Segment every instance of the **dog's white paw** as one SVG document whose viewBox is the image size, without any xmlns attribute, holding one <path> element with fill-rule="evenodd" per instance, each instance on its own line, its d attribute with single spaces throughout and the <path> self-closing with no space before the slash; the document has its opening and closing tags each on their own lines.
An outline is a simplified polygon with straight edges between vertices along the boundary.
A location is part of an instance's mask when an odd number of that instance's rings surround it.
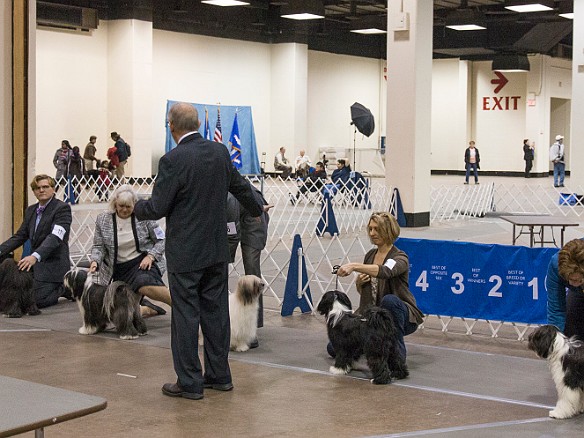
<svg viewBox="0 0 584 438">
<path fill-rule="evenodd" d="M 555 409 L 549 412 L 549 417 L 557 419 L 565 419 L 570 418 L 574 415 L 567 412 L 561 410 Z"/>
<path fill-rule="evenodd" d="M 140 336 L 136 335 L 120 335 L 119 338 L 123 340 L 129 340 L 136 339 Z"/>
<path fill-rule="evenodd" d="M 329 369 L 330 373 L 334 374 L 335 375 L 346 375 L 351 370 L 347 368 L 346 369 L 342 368 L 339 368 L 332 366 Z"/>
<path fill-rule="evenodd" d="M 98 328 L 90 326 L 86 326 L 84 325 L 78 330 L 80 334 L 87 335 L 91 335 L 96 333 Z"/>
<path fill-rule="evenodd" d="M 234 346 L 234 350 L 238 352 L 244 352 L 249 350 L 249 346 L 246 344 L 241 344 L 243 345 L 238 345 Z"/>
</svg>

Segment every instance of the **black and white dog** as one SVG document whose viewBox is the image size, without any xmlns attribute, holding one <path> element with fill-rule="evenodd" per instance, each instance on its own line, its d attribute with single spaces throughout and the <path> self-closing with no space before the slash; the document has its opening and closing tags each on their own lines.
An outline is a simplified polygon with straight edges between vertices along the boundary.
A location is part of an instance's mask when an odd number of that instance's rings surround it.
<svg viewBox="0 0 584 438">
<path fill-rule="evenodd" d="M 83 325 L 78 332 L 85 335 L 95 334 L 106 329 L 109 322 L 115 326 L 120 339 L 134 339 L 147 333 L 147 327 L 141 315 L 139 306 L 140 296 L 133 291 L 126 283 L 118 281 L 114 282 L 107 287 L 93 283 L 93 275 L 84 270 L 78 269 L 73 269 L 66 274 L 64 280 L 65 290 L 70 292 L 77 303 L 83 319 Z"/>
<path fill-rule="evenodd" d="M 229 295 L 229 307 L 231 332 L 230 341 L 230 349 L 236 351 L 248 351 L 250 343 L 256 339 L 259 302 L 259 298 L 263 291 L 264 285 L 261 279 L 254 275 L 246 275 L 239 278 L 235 292 Z"/>
<path fill-rule="evenodd" d="M 352 313 L 350 300 L 345 293 L 338 291 L 328 291 L 322 297 L 317 307 L 317 311 L 326 317 L 328 337 L 336 353 L 334 366 L 329 367 L 332 374 L 348 374 L 362 355 L 366 358 L 367 364 L 373 375 L 372 384 L 389 384 L 392 378 L 399 379 L 406 378 L 409 374 L 406 363 L 397 350 L 396 331 L 392 315 L 385 309 L 378 307 L 369 308 L 362 317 Z"/>
<path fill-rule="evenodd" d="M 549 417 L 560 419 L 570 418 L 584 411 L 584 344 L 580 341 L 573 338 L 568 338 L 553 325 L 545 325 L 538 328 L 528 336 L 528 348 L 534 351 L 538 356 L 547 360 L 557 390 L 558 398 L 555 408 L 549 412 Z"/>
<path fill-rule="evenodd" d="M 33 316 L 41 313 L 36 304 L 33 289 L 33 276 L 32 272 L 20 271 L 16 261 L 11 258 L 5 258 L 0 264 L 0 310 L 5 317 L 14 318 L 20 318 L 24 314 Z"/>
</svg>

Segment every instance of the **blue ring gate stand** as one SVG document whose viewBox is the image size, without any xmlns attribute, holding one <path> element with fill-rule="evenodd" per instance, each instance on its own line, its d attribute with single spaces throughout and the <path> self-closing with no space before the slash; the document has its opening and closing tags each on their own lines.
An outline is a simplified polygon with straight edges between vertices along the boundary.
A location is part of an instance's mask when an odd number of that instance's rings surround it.
<svg viewBox="0 0 584 438">
<path fill-rule="evenodd" d="M 305 260 L 300 235 L 296 234 L 294 238 L 289 266 L 282 307 L 281 316 L 288 316 L 292 315 L 295 308 L 299 307 L 302 313 L 310 313 L 314 311 L 308 280 Z"/>
<path fill-rule="evenodd" d="M 332 206 L 331 197 L 336 191 L 334 184 L 332 188 L 327 187 L 328 183 L 323 190 L 323 198 L 321 206 L 321 216 L 316 227 L 316 234 L 321 237 L 327 232 L 334 236 L 339 234 L 339 232 L 334 211 Z"/>
</svg>

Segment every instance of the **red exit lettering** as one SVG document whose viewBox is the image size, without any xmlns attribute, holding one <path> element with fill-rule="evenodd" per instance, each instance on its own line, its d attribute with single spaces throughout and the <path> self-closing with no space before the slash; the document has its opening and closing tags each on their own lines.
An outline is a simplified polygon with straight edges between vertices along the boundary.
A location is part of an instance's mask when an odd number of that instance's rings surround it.
<svg viewBox="0 0 584 438">
<path fill-rule="evenodd" d="M 483 111 L 491 111 L 500 110 L 505 111 L 518 109 L 518 102 L 521 96 L 504 96 L 498 97 L 496 96 L 492 97 L 485 96 L 483 99 Z"/>
</svg>

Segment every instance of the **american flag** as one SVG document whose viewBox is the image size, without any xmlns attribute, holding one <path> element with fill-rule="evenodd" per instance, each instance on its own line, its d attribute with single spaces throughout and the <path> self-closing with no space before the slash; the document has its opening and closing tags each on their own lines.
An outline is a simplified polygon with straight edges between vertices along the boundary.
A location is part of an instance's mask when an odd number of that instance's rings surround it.
<svg viewBox="0 0 584 438">
<path fill-rule="evenodd" d="M 220 111 L 218 107 L 217 114 L 217 120 L 215 129 L 214 134 L 214 138 L 212 139 L 216 142 L 222 143 L 222 130 L 221 126 Z"/>
</svg>

